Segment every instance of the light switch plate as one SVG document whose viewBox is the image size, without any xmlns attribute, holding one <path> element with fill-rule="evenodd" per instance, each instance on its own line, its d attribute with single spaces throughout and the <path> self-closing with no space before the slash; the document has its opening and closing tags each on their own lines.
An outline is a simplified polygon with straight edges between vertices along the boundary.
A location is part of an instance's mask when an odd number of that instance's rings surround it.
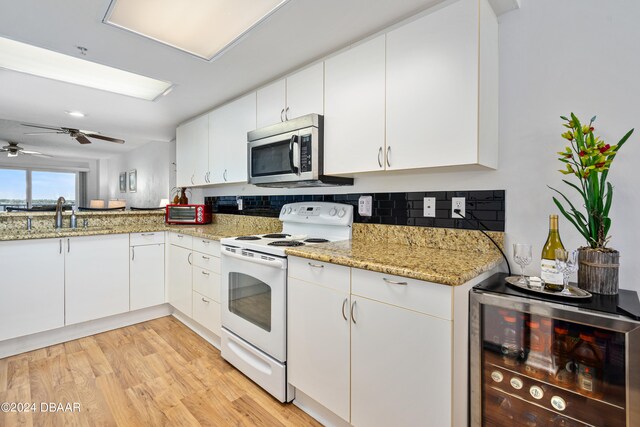
<svg viewBox="0 0 640 427">
<path fill-rule="evenodd" d="M 436 201 L 435 197 L 424 197 L 424 217 L 435 217 L 436 215 Z"/>
<path fill-rule="evenodd" d="M 362 216 L 372 216 L 372 196 L 360 196 L 359 198 L 358 209 L 358 213 Z"/>
<path fill-rule="evenodd" d="M 243 210 L 243 199 L 239 197 L 237 197 L 236 200 L 239 212 Z"/>
</svg>

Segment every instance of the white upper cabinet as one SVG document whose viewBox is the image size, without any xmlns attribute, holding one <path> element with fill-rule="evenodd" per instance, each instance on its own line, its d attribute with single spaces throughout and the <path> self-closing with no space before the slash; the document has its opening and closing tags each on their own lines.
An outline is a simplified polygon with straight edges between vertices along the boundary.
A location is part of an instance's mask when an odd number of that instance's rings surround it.
<svg viewBox="0 0 640 427">
<path fill-rule="evenodd" d="M 223 106 L 215 110 L 209 114 L 209 165 L 211 173 L 208 178 L 207 184 L 247 182 L 247 132 L 256 129 L 256 93 L 253 92 L 245 96 Z"/>
<path fill-rule="evenodd" d="M 321 61 L 284 79 L 279 80 L 262 88 L 257 91 L 257 128 L 267 126 L 312 113 L 323 114 L 324 110 L 324 65 Z"/>
<path fill-rule="evenodd" d="M 381 35 L 375 38 L 330 58 L 325 61 L 325 103 L 324 170 L 325 174 L 335 174 L 354 173 L 384 169 L 385 133 L 385 36 Z"/>
<path fill-rule="evenodd" d="M 498 29 L 496 17 L 486 0 L 461 0 L 387 33 L 386 70 L 386 118 L 387 170 L 394 170 L 443 166 L 479 164 L 493 168 L 497 168 L 498 72 Z"/>
<path fill-rule="evenodd" d="M 209 170 L 208 157 L 209 159 L 209 115 L 203 115 L 179 126 L 176 131 L 176 181 L 178 187 L 189 187 L 195 185 L 202 185 L 206 183 Z"/>
</svg>

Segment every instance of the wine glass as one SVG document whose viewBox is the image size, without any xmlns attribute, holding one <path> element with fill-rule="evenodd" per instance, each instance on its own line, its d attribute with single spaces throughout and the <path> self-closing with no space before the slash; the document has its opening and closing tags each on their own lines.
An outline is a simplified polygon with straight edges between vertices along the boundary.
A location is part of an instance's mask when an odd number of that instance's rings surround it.
<svg viewBox="0 0 640 427">
<path fill-rule="evenodd" d="M 521 267 L 521 276 L 516 283 L 518 285 L 529 286 L 529 281 L 525 278 L 524 273 L 524 267 L 531 263 L 532 259 L 532 245 L 528 244 L 522 244 L 516 243 L 513 244 L 514 258 L 515 262 Z"/>
<path fill-rule="evenodd" d="M 567 251 L 563 249 L 555 249 L 555 259 L 556 267 L 563 275 L 563 290 L 558 295 L 573 296 L 572 292 L 568 289 L 569 276 L 576 271 L 578 267 L 577 256 L 578 252 L 577 250 L 571 251 Z"/>
</svg>

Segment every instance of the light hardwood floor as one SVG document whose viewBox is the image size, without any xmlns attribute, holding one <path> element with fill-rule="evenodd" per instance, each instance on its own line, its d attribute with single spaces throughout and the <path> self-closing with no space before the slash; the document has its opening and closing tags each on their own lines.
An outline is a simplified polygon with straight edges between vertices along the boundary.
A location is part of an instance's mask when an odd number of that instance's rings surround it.
<svg viewBox="0 0 640 427">
<path fill-rule="evenodd" d="M 0 412 L 0 426 L 164 426 L 320 426 L 317 422 L 292 404 L 282 405 L 221 358 L 220 352 L 174 318 L 170 316 L 22 354 L 0 360 L 0 402 L 37 403 L 37 412 Z M 80 412 L 41 412 L 41 402 L 80 404 Z"/>
</svg>

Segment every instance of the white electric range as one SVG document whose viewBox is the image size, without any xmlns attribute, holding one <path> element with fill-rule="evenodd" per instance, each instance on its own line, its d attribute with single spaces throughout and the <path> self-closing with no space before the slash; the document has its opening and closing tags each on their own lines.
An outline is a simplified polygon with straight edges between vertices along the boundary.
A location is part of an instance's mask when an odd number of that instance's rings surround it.
<svg viewBox="0 0 640 427">
<path fill-rule="evenodd" d="M 302 202 L 284 205 L 279 216 L 283 224 L 282 233 L 225 238 L 221 240 L 221 266 L 222 356 L 255 382 L 283 403 L 293 400 L 293 392 L 287 383 L 286 371 L 287 263 L 286 248 L 352 239 L 353 206 L 326 202 Z"/>
</svg>

